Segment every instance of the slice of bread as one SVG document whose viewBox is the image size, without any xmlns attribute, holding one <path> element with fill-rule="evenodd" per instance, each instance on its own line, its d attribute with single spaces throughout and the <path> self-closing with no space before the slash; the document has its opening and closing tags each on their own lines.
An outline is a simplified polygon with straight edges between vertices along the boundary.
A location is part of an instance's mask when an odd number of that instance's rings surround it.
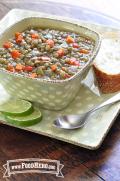
<svg viewBox="0 0 120 181">
<path fill-rule="evenodd" d="M 95 73 L 96 79 L 98 83 L 98 85 L 102 93 L 113 93 L 119 91 L 120 91 L 120 40 L 110 39 L 104 39 L 102 42 L 100 50 L 94 62 L 93 63 L 93 69 Z"/>
</svg>

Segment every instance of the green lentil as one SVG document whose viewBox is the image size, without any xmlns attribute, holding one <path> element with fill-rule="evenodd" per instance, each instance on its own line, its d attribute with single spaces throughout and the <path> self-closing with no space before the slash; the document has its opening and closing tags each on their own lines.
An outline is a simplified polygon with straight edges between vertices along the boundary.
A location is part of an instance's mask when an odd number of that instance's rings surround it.
<svg viewBox="0 0 120 181">
<path fill-rule="evenodd" d="M 0 58 L 0 63 L 2 64 L 6 64 L 4 65 L 8 64 L 8 61 L 6 59 L 2 58 Z"/>
<path fill-rule="evenodd" d="M 50 51 L 51 47 L 50 49 L 50 45 L 46 45 L 45 48 L 46 51 Z"/>
<path fill-rule="evenodd" d="M 44 75 L 44 73 L 41 67 L 38 67 L 36 71 L 37 74 L 40 75 Z"/>
</svg>

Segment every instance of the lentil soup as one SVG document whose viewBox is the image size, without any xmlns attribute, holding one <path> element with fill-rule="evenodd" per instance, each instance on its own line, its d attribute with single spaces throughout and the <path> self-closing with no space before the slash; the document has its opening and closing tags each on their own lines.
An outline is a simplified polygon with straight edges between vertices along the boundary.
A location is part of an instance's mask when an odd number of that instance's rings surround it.
<svg viewBox="0 0 120 181">
<path fill-rule="evenodd" d="M 10 39 L 6 42 L 4 42 L 3 46 L 0 50 L 0 68 L 15 73 L 21 74 L 32 78 L 56 80 L 61 80 L 69 78 L 74 75 L 85 66 L 85 64 L 89 61 L 94 49 L 94 40 L 84 37 L 79 34 L 71 32 L 66 31 L 62 31 L 51 29 L 29 28 L 22 32 L 16 32 L 13 38 Z"/>
</svg>

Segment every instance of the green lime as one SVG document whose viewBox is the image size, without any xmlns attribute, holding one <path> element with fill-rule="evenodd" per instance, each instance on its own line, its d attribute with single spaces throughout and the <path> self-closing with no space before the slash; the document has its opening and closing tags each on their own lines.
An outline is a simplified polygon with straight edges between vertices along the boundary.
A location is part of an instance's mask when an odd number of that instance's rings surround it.
<svg viewBox="0 0 120 181">
<path fill-rule="evenodd" d="M 0 112 L 2 112 L 6 115 L 14 115 L 18 116 L 16 115 L 22 116 L 22 115 L 24 116 L 31 113 L 33 110 L 32 104 L 29 102 L 25 100 L 17 99 L 19 100 L 10 100 L 5 103 L 1 105 L 0 106 Z"/>
<path fill-rule="evenodd" d="M 42 116 L 41 112 L 37 109 L 35 109 L 31 114 L 24 116 L 6 116 L 6 118 L 7 122 L 8 122 L 15 125 L 20 126 L 30 126 L 35 124 L 41 121 L 42 117 Z"/>
</svg>

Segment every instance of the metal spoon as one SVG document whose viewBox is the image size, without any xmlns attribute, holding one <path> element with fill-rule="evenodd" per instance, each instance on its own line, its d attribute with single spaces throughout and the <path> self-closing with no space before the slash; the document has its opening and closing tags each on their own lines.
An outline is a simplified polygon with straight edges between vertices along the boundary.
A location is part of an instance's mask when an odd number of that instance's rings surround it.
<svg viewBox="0 0 120 181">
<path fill-rule="evenodd" d="M 89 111 L 85 113 L 77 115 L 64 115 L 59 117 L 54 121 L 53 125 L 58 128 L 67 129 L 74 129 L 82 127 L 86 124 L 90 115 L 97 110 L 105 106 L 113 104 L 120 101 L 120 93 L 119 93 L 116 95 L 104 102 L 99 105 L 96 106 Z"/>
</svg>

